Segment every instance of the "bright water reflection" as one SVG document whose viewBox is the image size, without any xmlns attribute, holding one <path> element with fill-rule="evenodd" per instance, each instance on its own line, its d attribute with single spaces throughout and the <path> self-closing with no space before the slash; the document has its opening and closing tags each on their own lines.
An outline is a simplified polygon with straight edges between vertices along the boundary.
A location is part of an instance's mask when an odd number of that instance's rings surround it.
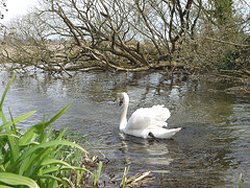
<svg viewBox="0 0 250 188">
<path fill-rule="evenodd" d="M 225 94 L 224 89 L 230 86 L 230 83 L 214 83 L 201 79 L 181 81 L 181 77 L 177 78 L 172 82 L 162 73 L 141 74 L 123 73 L 116 74 L 97 72 L 99 73 L 79 73 L 72 78 L 58 79 L 42 74 L 38 74 L 30 76 L 18 76 L 9 93 L 5 102 L 5 106 L 10 107 L 14 115 L 18 115 L 36 109 L 37 114 L 25 122 L 20 126 L 30 126 L 45 117 L 53 114 L 66 104 L 73 101 L 71 108 L 54 126 L 58 128 L 66 127 L 80 135 L 87 135 L 88 141 L 87 147 L 93 153 L 103 153 L 111 162 L 107 168 L 111 173 L 116 174 L 123 171 L 125 165 L 130 165 L 130 172 L 136 172 L 150 170 L 157 174 L 157 179 L 149 187 L 195 187 L 235 187 L 239 174 L 243 172 L 245 188 L 250 186 L 250 145 L 250 108 L 249 97 Z M 119 134 L 118 126 L 119 124 L 120 110 L 115 101 L 117 92 L 126 91 L 130 97 L 129 115 L 139 107 L 151 106 L 155 104 L 163 104 L 169 108 L 172 114 L 169 123 L 169 127 L 185 127 L 172 140 L 145 140 Z M 0 93 L 2 93 L 8 79 L 8 73 L 0 73 Z"/>
</svg>

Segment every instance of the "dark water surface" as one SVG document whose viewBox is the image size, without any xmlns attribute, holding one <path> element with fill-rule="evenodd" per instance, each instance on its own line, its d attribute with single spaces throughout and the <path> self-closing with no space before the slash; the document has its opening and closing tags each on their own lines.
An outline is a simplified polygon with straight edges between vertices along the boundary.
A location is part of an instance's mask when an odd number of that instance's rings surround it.
<svg viewBox="0 0 250 188">
<path fill-rule="evenodd" d="M 94 154 L 105 155 L 110 161 L 106 170 L 114 174 L 123 172 L 125 166 L 130 166 L 130 173 L 149 171 L 155 172 L 156 178 L 149 187 L 237 187 L 238 177 L 242 172 L 245 187 L 250 187 L 250 97 L 237 94 L 228 94 L 223 90 L 234 85 L 230 83 L 214 83 L 202 78 L 193 80 L 181 81 L 179 77 L 172 82 L 162 73 L 135 73 L 122 73 L 116 74 L 99 72 L 97 73 L 79 73 L 72 78 L 62 79 L 53 78 L 41 73 L 31 76 L 17 76 L 5 101 L 5 108 L 10 107 L 12 112 L 16 116 L 32 110 L 37 110 L 36 114 L 19 126 L 31 126 L 46 116 L 50 117 L 62 107 L 72 101 L 74 101 L 69 111 L 54 124 L 55 128 L 67 127 L 78 135 L 87 135 L 88 142 L 84 147 Z M 169 108 L 172 114 L 169 120 L 169 127 L 185 127 L 171 140 L 145 140 L 119 134 L 119 127 L 120 109 L 115 100 L 117 92 L 126 91 L 130 97 L 129 115 L 139 107 L 149 107 L 155 104 L 163 104 Z M 10 75 L 4 72 L 0 74 L 0 94 L 2 94 Z"/>
</svg>

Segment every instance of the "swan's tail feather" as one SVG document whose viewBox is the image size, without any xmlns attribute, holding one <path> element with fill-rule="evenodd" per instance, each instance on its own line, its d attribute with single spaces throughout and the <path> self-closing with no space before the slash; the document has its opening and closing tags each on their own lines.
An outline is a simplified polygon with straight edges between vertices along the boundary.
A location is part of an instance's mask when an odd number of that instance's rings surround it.
<svg viewBox="0 0 250 188">
<path fill-rule="evenodd" d="M 157 128 L 159 129 L 154 129 L 150 130 L 150 134 L 152 135 L 148 135 L 152 137 L 153 134 L 153 137 L 163 139 L 168 139 L 175 135 L 178 132 L 183 128 L 164 129 L 166 128 Z"/>
</svg>

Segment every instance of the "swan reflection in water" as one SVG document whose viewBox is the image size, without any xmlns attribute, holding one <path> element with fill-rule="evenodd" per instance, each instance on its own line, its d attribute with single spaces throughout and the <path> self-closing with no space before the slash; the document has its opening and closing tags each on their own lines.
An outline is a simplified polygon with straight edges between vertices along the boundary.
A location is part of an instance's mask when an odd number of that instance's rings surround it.
<svg viewBox="0 0 250 188">
<path fill-rule="evenodd" d="M 172 162 L 174 161 L 169 151 L 167 142 L 171 142 L 174 140 L 161 140 L 163 139 L 158 140 L 154 138 L 148 139 L 144 139 L 124 134 L 125 133 L 120 133 L 119 135 L 121 142 L 121 146 L 119 150 L 124 154 L 125 162 L 128 165 L 134 166 L 138 166 L 138 170 L 142 168 L 142 166 L 148 168 L 143 170 L 149 170 L 153 172 L 168 173 L 169 173 L 167 166 Z"/>
</svg>

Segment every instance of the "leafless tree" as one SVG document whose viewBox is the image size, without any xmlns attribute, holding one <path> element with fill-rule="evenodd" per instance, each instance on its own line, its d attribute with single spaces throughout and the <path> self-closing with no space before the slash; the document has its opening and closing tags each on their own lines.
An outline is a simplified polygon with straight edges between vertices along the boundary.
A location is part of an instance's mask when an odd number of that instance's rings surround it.
<svg viewBox="0 0 250 188">
<path fill-rule="evenodd" d="M 49 14 L 52 20 L 59 20 L 61 26 L 50 24 L 56 33 L 61 36 L 72 39 L 74 45 L 80 50 L 77 58 L 81 60 L 84 64 L 92 64 L 111 69 L 136 71 L 145 70 L 152 68 L 161 68 L 167 66 L 171 66 L 171 61 L 175 60 L 175 55 L 184 37 L 189 37 L 194 29 L 199 13 L 194 16 L 190 16 L 192 10 L 193 0 L 178 0 L 172 1 L 150 0 L 147 1 L 137 0 L 130 1 L 126 0 L 97 0 L 93 1 L 87 0 L 71 0 L 67 1 L 53 0 L 49 0 L 50 6 L 42 12 Z M 200 0 L 195 4 L 200 6 Z M 164 60 L 165 63 L 159 63 Z"/>
<path fill-rule="evenodd" d="M 240 52 L 248 49 L 246 29 L 248 24 L 249 16 L 242 17 L 238 16 L 242 23 L 236 38 L 235 31 L 223 39 L 222 35 L 216 24 L 216 18 L 211 16 L 213 7 L 210 1 L 194 0 L 70 0 L 66 1 L 62 0 L 43 0 L 40 8 L 31 15 L 23 18 L 12 28 L 19 28 L 12 31 L 5 32 L 5 39 L 17 40 L 15 42 L 9 43 L 11 47 L 20 52 L 20 58 L 26 53 L 25 60 L 22 64 L 26 66 L 30 63 L 36 67 L 47 71 L 58 72 L 65 72 L 82 69 L 86 70 L 99 68 L 102 69 L 132 71 L 139 71 L 151 69 L 161 69 L 183 67 L 183 61 L 186 65 L 190 64 L 194 66 L 205 66 L 212 62 L 219 62 L 219 56 L 223 58 L 221 54 L 225 54 L 225 56 L 241 47 Z M 7 55 L 7 51 L 4 49 L 2 55 L 6 59 L 13 61 L 13 56 Z M 235 19 L 235 15 L 230 16 Z M 226 28 L 224 32 L 229 32 Z M 243 42 L 237 43 L 237 40 Z"/>
</svg>

